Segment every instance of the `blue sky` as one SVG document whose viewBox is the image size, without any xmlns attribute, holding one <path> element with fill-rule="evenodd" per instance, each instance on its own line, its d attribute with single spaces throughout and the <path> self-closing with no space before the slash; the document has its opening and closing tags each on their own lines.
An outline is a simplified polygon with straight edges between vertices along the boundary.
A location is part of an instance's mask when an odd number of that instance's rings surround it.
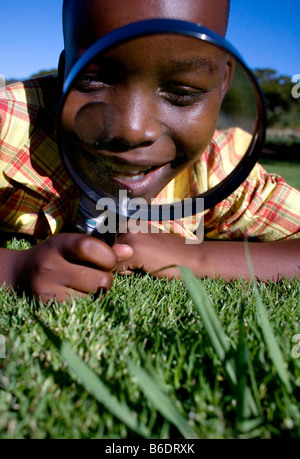
<svg viewBox="0 0 300 459">
<path fill-rule="evenodd" d="M 279 1 L 269 0 L 232 0 L 232 7 L 229 28 L 227 37 L 243 56 L 248 65 L 253 68 L 260 68 L 264 67 L 273 68 L 282 74 L 291 75 L 300 74 L 300 18 L 298 1 L 292 0 Z M 2 45 L 0 49 L 0 73 L 9 78 L 23 79 L 43 69 L 51 69 L 57 67 L 58 58 L 63 46 L 61 19 L 62 0 L 43 1 L 39 0 L 15 0 L 8 2 L 2 1 L 1 12 L 0 42 Z"/>
</svg>

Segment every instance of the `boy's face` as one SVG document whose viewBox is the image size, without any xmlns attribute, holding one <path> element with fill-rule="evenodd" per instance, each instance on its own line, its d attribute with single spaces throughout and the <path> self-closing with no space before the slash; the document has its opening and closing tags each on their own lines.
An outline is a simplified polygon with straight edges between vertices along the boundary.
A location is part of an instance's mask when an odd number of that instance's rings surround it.
<svg viewBox="0 0 300 459">
<path fill-rule="evenodd" d="M 98 144 L 96 148 L 90 147 L 90 153 L 104 163 L 103 176 L 107 175 L 107 191 L 123 188 L 130 190 L 133 197 L 143 197 L 149 200 L 157 195 L 162 188 L 187 166 L 191 164 L 203 153 L 213 136 L 221 103 L 230 83 L 232 74 L 232 63 L 226 54 L 213 46 L 195 39 L 174 35 L 157 35 L 133 40 L 110 51 L 88 67 L 69 97 L 66 113 L 72 123 L 81 107 L 95 99 L 108 107 L 113 115 L 108 126 L 110 140 Z M 105 34 L 128 23 L 157 17 L 182 19 L 200 23 L 224 36 L 226 28 L 225 0 L 156 0 L 149 2 L 138 0 L 127 0 L 125 9 L 123 0 L 80 0 L 77 4 L 82 4 L 77 15 L 73 14 L 66 28 L 66 73 L 89 46 Z"/>
</svg>

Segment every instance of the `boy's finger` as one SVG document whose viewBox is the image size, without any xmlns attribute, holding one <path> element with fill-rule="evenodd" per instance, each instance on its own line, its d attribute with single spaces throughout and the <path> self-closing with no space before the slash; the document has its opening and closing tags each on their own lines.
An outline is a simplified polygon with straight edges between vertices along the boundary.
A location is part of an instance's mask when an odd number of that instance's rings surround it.
<svg viewBox="0 0 300 459">
<path fill-rule="evenodd" d="M 60 275 L 59 281 L 52 280 L 52 284 L 47 283 L 44 287 L 41 284 L 39 289 L 34 292 L 34 296 L 46 303 L 50 300 L 62 301 L 65 300 L 76 300 L 76 297 L 83 298 L 88 294 L 93 293 L 98 293 L 103 292 L 103 294 L 110 289 L 113 283 L 114 277 L 112 273 L 103 272 L 89 268 L 83 267 L 83 270 L 79 265 L 74 265 L 70 267 L 65 266 L 64 275 L 62 279 Z"/>
<path fill-rule="evenodd" d="M 116 272 L 121 275 L 123 275 L 130 276 L 134 274 L 134 271 L 122 269 L 120 271 L 118 268 Z"/>
<path fill-rule="evenodd" d="M 61 288 L 57 295 L 61 298 L 57 300 L 60 301 L 61 301 L 65 300 L 70 301 L 78 299 L 83 298 L 88 294 L 84 293 L 83 293 L 74 289 L 71 289 Z"/>
<path fill-rule="evenodd" d="M 67 288 L 63 286 L 55 289 L 55 293 L 52 294 L 54 295 L 47 294 L 43 294 L 39 296 L 39 300 L 40 298 L 44 303 L 48 303 L 50 300 L 51 302 L 54 300 L 59 302 L 66 301 L 72 301 L 78 299 L 83 298 L 88 294 L 72 289 L 67 289 Z"/>
<path fill-rule="evenodd" d="M 63 273 L 63 277 L 61 280 L 61 284 L 63 284 L 66 288 L 86 294 L 99 291 L 101 288 L 105 291 L 109 290 L 113 284 L 114 278 L 113 274 L 109 272 L 99 269 L 81 265 L 66 261 L 64 266 Z"/>
<path fill-rule="evenodd" d="M 63 234 L 64 237 L 59 241 L 59 249 L 61 253 L 67 257 L 93 265 L 104 270 L 111 271 L 115 266 L 118 260 L 115 251 L 103 242 L 90 236 L 70 233 L 71 234 Z"/>
<path fill-rule="evenodd" d="M 115 252 L 117 256 L 119 262 L 122 261 L 124 261 L 128 259 L 133 256 L 133 248 L 126 244 L 116 244 L 112 247 Z"/>
</svg>

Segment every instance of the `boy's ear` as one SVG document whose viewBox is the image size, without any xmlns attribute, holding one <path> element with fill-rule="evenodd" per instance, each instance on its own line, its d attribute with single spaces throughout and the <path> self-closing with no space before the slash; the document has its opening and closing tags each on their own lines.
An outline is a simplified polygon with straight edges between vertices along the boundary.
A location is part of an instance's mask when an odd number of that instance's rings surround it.
<svg viewBox="0 0 300 459">
<path fill-rule="evenodd" d="M 58 75 L 61 87 L 63 87 L 65 76 L 65 67 L 66 63 L 65 56 L 65 50 L 63 50 L 60 55 L 58 67 Z"/>
<path fill-rule="evenodd" d="M 226 65 L 223 83 L 222 88 L 222 99 L 224 98 L 232 82 L 234 77 L 235 67 L 235 58 L 229 54 L 228 59 Z"/>
</svg>

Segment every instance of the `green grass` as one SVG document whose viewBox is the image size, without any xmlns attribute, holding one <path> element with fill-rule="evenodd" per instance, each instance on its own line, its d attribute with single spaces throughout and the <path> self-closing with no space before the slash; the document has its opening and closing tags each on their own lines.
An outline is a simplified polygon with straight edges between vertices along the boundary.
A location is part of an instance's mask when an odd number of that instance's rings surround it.
<svg viewBox="0 0 300 459">
<path fill-rule="evenodd" d="M 283 177 L 286 182 L 290 185 L 299 190 L 300 190 L 300 161 L 288 160 L 270 159 L 265 157 L 261 159 L 260 158 L 259 162 L 266 170 L 267 172 L 271 173 L 275 173 Z M 300 146 L 299 151 L 300 153 Z"/>
<path fill-rule="evenodd" d="M 44 306 L 9 294 L 3 287 L 0 294 L 0 332 L 6 337 L 6 358 L 0 361 L 0 438 L 135 438 L 143 436 L 159 439 L 197 436 L 201 438 L 300 438 L 300 360 L 295 335 L 300 334 L 300 282 L 287 280 L 279 284 L 255 284 L 241 280 L 230 284 L 220 280 L 197 280 L 184 271 L 185 281 L 154 280 L 148 276 L 116 277 L 113 287 L 103 299 L 93 300 L 92 296 L 74 302 Z M 11 246 L 21 247 L 15 240 Z"/>
</svg>

